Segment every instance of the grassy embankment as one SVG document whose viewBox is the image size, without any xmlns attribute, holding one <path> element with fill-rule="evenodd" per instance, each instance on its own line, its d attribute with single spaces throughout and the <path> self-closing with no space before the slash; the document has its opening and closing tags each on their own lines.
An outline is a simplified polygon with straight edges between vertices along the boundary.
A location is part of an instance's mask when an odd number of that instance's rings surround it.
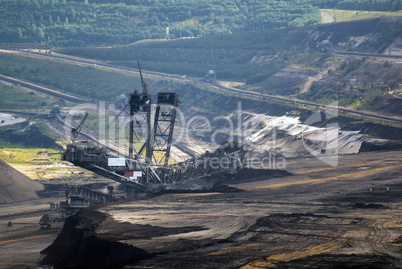
<svg viewBox="0 0 402 269">
<path fill-rule="evenodd" d="M 115 71 L 107 71 L 95 66 L 83 66 L 44 59 L 29 56 L 3 53 L 0 53 L 0 61 L 2 64 L 0 67 L 0 74 L 20 79 L 46 87 L 90 100 L 103 100 L 112 101 L 122 94 L 126 94 L 141 87 L 139 76 L 131 73 Z M 147 79 L 148 83 L 152 83 L 152 79 Z"/>
<path fill-rule="evenodd" d="M 31 179 L 40 180 L 63 179 L 68 179 L 79 174 L 81 178 L 91 177 L 93 174 L 78 167 L 73 167 L 66 162 L 61 161 L 61 157 L 60 150 L 53 148 L 49 148 L 50 146 L 55 147 L 53 140 L 58 141 L 63 138 L 54 132 L 41 120 L 30 121 L 18 124 L 4 126 L 0 128 L 0 158 L 14 168 L 30 177 Z"/>
<path fill-rule="evenodd" d="M 402 10 L 394 12 L 374 11 L 368 11 L 350 10 L 328 9 L 322 9 L 322 11 L 324 11 L 328 13 L 334 18 L 334 22 L 340 22 L 357 20 L 361 20 L 377 18 L 382 17 L 402 17 Z"/>
<path fill-rule="evenodd" d="M 0 73 L 6 75 L 47 87 L 51 89 L 89 99 L 104 100 L 110 102 L 115 101 L 120 95 L 129 93 L 136 89 L 141 89 L 139 75 L 122 71 L 110 70 L 103 69 L 102 67 L 76 65 L 45 59 L 30 56 L 0 53 L 0 61 L 5 64 L 0 69 Z M 200 91 L 199 98 L 185 94 L 182 99 L 183 103 L 197 108 L 202 110 L 217 111 L 221 111 L 220 107 L 210 107 L 213 100 L 213 94 L 224 94 L 230 96 L 243 96 L 240 94 L 235 94 L 224 92 L 206 85 L 197 83 L 193 85 Z M 153 94 L 164 91 L 173 90 L 178 87 L 182 87 L 189 81 L 169 78 L 165 78 L 161 79 L 146 75 L 145 80 L 148 85 L 149 91 Z M 94 131 L 98 130 L 97 122 L 92 122 L 93 117 L 89 117 L 85 126 Z M 207 91 L 207 95 L 200 94 Z M 147 65 L 142 65 L 145 70 Z M 187 66 L 192 63 L 186 63 Z"/>
<path fill-rule="evenodd" d="M 109 48 L 57 48 L 56 51 L 61 53 L 80 57 L 112 62 L 113 64 L 135 68 L 139 60 L 144 69 L 166 73 L 200 77 L 204 77 L 209 70 L 215 70 L 218 79 L 243 82 L 250 84 L 258 82 L 263 80 L 287 64 L 289 54 L 303 49 L 309 35 L 305 28 L 287 28 L 285 29 L 273 29 L 239 33 L 228 35 L 219 35 L 193 39 L 179 40 L 138 42 L 134 44 Z"/>
<path fill-rule="evenodd" d="M 6 85 L 4 84 L 0 84 L 0 93 L 2 97 L 0 99 L 0 109 L 21 110 L 30 110 L 33 112 L 40 112 L 39 109 L 55 105 L 65 105 L 69 103 L 59 99 L 49 97 L 41 93 L 40 93 L 17 86 Z"/>
<path fill-rule="evenodd" d="M 14 168 L 23 173 L 32 179 L 37 180 L 41 180 L 62 179 L 67 180 L 78 175 L 83 178 L 91 177 L 92 173 L 78 167 L 71 167 L 68 163 L 61 161 L 60 151 L 52 149 L 34 148 L 2 148 L 0 151 L 0 158 Z"/>
</svg>

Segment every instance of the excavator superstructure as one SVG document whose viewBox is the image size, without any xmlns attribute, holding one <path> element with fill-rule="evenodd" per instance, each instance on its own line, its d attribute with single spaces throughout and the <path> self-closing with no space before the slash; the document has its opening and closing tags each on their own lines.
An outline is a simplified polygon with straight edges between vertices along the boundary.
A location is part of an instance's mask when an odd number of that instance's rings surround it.
<svg viewBox="0 0 402 269">
<path fill-rule="evenodd" d="M 127 187 L 127 196 L 134 196 L 139 193 L 150 192 L 157 192 L 164 189 L 168 185 L 185 180 L 189 180 L 216 173 L 235 173 L 242 167 L 244 155 L 242 147 L 235 143 L 228 143 L 222 146 L 212 153 L 194 156 L 186 161 L 177 163 L 172 162 L 170 157 L 173 140 L 174 129 L 178 107 L 180 103 L 179 94 L 170 92 L 161 92 L 157 94 L 156 102 L 152 104 L 152 98 L 143 79 L 140 66 L 138 63 L 142 88 L 141 92 L 136 90 L 128 97 L 129 129 L 128 154 L 119 152 L 104 145 L 100 145 L 90 141 L 75 141 L 88 115 L 87 113 L 77 127 L 72 129 L 72 143 L 68 145 L 62 156 L 62 159 L 123 184 Z M 227 158 L 228 167 L 212 167 L 209 163 L 212 155 L 216 158 Z M 139 147 L 135 147 L 134 138 L 139 142 L 136 126 L 141 128 L 143 144 Z M 150 115 L 154 114 L 153 121 Z M 152 105 L 155 107 L 153 114 Z M 142 119 L 140 123 L 138 119 Z"/>
</svg>

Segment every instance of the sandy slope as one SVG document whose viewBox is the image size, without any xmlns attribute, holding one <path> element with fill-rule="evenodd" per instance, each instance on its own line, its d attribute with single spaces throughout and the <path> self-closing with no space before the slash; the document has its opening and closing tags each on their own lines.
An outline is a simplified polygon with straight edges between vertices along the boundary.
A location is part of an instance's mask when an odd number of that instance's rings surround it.
<svg viewBox="0 0 402 269">
<path fill-rule="evenodd" d="M 31 199 L 38 198 L 36 191 L 43 190 L 43 184 L 39 183 L 32 180 L 28 177 L 11 167 L 7 164 L 4 161 L 0 160 L 0 203 L 17 201 L 21 201 Z"/>
</svg>

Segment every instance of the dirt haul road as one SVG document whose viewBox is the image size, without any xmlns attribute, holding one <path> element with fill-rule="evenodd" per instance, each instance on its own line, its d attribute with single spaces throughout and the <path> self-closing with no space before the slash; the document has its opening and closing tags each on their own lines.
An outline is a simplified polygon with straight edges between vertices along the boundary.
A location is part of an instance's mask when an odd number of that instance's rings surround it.
<svg viewBox="0 0 402 269">
<path fill-rule="evenodd" d="M 4 203 L 0 204 L 0 268 L 31 268 L 32 265 L 39 260 L 41 251 L 53 242 L 60 230 L 62 224 L 55 224 L 49 229 L 40 229 L 39 222 L 43 214 L 55 214 L 55 212 L 50 210 L 49 202 L 57 203 L 65 197 L 62 196 L 57 198 L 47 198 L 9 203 Z"/>
<path fill-rule="evenodd" d="M 402 268 L 402 203 L 400 198 L 402 193 L 402 151 L 340 156 L 338 167 L 329 167 L 316 158 L 288 159 L 286 168 L 294 175 L 277 178 L 270 178 L 258 176 L 244 178 L 244 182 L 238 179 L 231 186 L 243 191 L 227 193 L 192 193 L 166 194 L 142 200 L 128 200 L 107 205 L 81 214 L 69 222 L 69 227 L 64 230 L 53 248 L 48 249 L 46 262 L 55 263 L 63 258 L 59 254 L 67 255 L 69 262 L 79 264 L 99 261 L 99 257 L 91 261 L 76 252 L 80 245 L 96 240 L 107 246 L 106 242 L 119 242 L 142 249 L 130 250 L 140 262 L 125 262 L 126 268 L 300 268 L 307 265 L 316 268 L 338 268 L 347 266 L 351 268 Z M 74 241 L 74 247 L 66 248 L 66 244 Z M 108 261 L 119 258 L 110 254 Z M 81 238 L 71 239 L 78 234 L 82 234 Z"/>
</svg>

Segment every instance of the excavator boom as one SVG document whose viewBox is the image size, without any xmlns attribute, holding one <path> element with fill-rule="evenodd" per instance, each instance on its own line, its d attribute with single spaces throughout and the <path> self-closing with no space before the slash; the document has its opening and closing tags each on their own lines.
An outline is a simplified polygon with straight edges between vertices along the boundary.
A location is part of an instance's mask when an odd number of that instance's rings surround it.
<svg viewBox="0 0 402 269">
<path fill-rule="evenodd" d="M 77 138 L 83 126 L 86 119 L 87 119 L 88 113 L 87 111 L 84 117 L 81 121 L 77 127 L 78 128 L 72 128 L 71 130 L 71 134 L 74 140 Z"/>
</svg>

